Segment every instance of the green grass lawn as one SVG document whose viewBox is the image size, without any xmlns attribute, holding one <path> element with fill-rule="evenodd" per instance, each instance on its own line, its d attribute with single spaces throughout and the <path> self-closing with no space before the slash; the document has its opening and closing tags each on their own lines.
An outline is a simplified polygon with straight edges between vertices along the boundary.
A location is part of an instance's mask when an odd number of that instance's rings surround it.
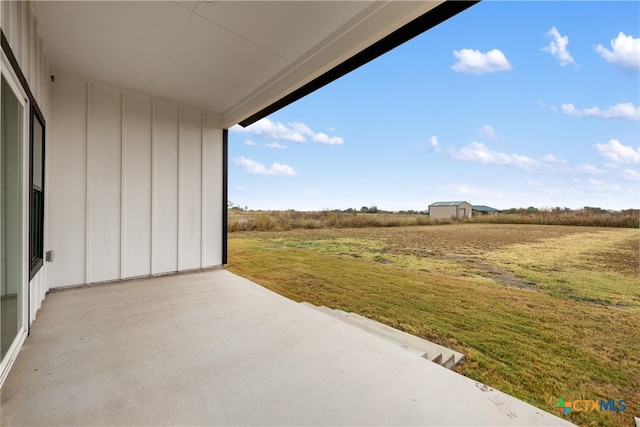
<svg viewBox="0 0 640 427">
<path fill-rule="evenodd" d="M 357 313 L 463 352 L 467 359 L 455 369 L 460 373 L 551 412 L 558 398 L 568 400 L 587 399 L 626 400 L 627 409 L 624 413 L 572 411 L 567 418 L 578 425 L 601 426 L 633 425 L 633 415 L 640 416 L 640 279 L 638 275 L 640 231 L 636 229 L 613 229 L 535 225 L 459 224 L 438 226 L 354 229 L 297 230 L 282 232 L 231 233 L 229 241 L 229 270 L 248 278 L 296 301 L 304 301 Z"/>
</svg>

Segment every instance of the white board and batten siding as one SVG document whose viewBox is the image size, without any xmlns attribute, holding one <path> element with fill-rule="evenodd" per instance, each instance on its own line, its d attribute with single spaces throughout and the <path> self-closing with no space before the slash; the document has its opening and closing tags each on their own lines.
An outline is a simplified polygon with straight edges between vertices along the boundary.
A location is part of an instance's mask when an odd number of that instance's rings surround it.
<svg viewBox="0 0 640 427">
<path fill-rule="evenodd" d="M 222 265 L 223 154 L 222 131 L 218 116 L 118 88 L 68 75 L 57 75 L 53 84 L 54 138 L 55 160 L 53 186 L 53 248 L 55 252 L 53 287 L 101 282 L 212 267 Z"/>
<path fill-rule="evenodd" d="M 40 30 L 30 2 L 22 1 L 0 1 L 0 23 L 4 34 L 31 92 L 39 107 L 47 125 L 45 137 L 46 143 L 46 149 L 50 149 L 51 100 L 50 67 Z M 30 281 L 29 286 L 29 319 L 33 321 L 45 295 L 51 285 L 49 271 L 52 267 L 50 263 L 45 262 L 43 266 Z M 45 194 L 44 243 L 46 251 L 51 240 L 51 228 L 50 224 L 51 198 Z M 51 159 L 48 155 L 45 159 L 45 193 L 47 192 L 50 179 Z"/>
</svg>

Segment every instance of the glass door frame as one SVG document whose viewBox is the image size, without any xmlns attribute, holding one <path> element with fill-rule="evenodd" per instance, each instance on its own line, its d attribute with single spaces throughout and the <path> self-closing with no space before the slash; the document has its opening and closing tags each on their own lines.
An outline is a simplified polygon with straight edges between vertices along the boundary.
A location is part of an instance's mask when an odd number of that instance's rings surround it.
<svg viewBox="0 0 640 427">
<path fill-rule="evenodd" d="M 28 187 L 29 183 L 29 145 L 30 131 L 29 127 L 30 121 L 31 107 L 28 96 L 21 84 L 4 49 L 2 49 L 0 63 L 0 75 L 4 78 L 19 101 L 23 108 L 22 115 L 22 142 L 20 152 L 21 183 L 20 181 L 21 217 L 20 225 L 21 247 L 19 282 L 20 301 L 18 309 L 21 315 L 22 322 L 12 343 L 8 349 L 5 356 L 0 360 L 0 385 L 2 384 L 28 333 L 29 319 L 28 315 L 29 291 L 28 283 L 29 279 L 29 235 L 28 231 L 29 195 Z"/>
</svg>

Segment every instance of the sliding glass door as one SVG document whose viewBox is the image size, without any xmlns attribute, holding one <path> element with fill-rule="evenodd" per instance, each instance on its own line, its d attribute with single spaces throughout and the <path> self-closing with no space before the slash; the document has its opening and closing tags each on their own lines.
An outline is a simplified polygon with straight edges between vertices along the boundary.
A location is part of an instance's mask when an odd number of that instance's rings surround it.
<svg viewBox="0 0 640 427">
<path fill-rule="evenodd" d="M 25 113 L 25 99 L 18 95 L 18 91 L 3 74 L 0 78 L 0 137 L 1 141 L 0 158 L 0 332 L 0 361 L 4 360 L 12 344 L 24 329 L 25 286 L 23 250 L 24 238 L 23 230 L 24 188 L 23 180 L 25 139 L 24 135 Z"/>
</svg>

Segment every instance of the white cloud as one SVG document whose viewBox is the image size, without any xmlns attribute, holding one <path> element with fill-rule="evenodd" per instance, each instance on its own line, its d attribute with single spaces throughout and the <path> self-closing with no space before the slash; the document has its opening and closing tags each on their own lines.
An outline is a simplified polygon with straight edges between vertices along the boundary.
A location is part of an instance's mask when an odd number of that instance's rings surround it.
<svg viewBox="0 0 640 427">
<path fill-rule="evenodd" d="M 474 196 L 479 197 L 486 197 L 490 196 L 495 197 L 500 196 L 500 192 L 468 184 L 453 184 L 444 186 L 444 190 L 450 193 L 453 193 L 457 195 L 470 197 Z"/>
<path fill-rule="evenodd" d="M 243 133 L 251 133 L 260 136 L 274 139 L 285 140 L 295 142 L 304 142 L 305 138 L 304 135 L 293 128 L 288 127 L 279 122 L 274 122 L 267 118 L 264 118 L 245 128 L 238 125 L 233 126 L 230 130 Z"/>
<path fill-rule="evenodd" d="M 569 40 L 567 36 L 562 36 L 554 25 L 546 34 L 547 36 L 552 38 L 548 46 L 543 47 L 543 51 L 550 53 L 553 56 L 559 61 L 560 65 L 565 66 L 571 63 L 575 63 L 574 59 L 567 49 L 567 47 Z"/>
<path fill-rule="evenodd" d="M 525 182 L 530 186 L 535 187 L 539 187 L 541 185 L 539 181 L 534 180 L 530 179 L 529 179 Z"/>
<path fill-rule="evenodd" d="M 634 120 L 640 120 L 640 107 L 636 107 L 633 103 L 629 102 L 627 103 L 620 103 L 610 107 L 606 110 L 602 110 L 597 107 L 578 109 L 571 103 L 561 105 L 561 111 L 565 114 L 578 117 L 585 116 L 595 116 L 603 118 L 622 118 Z"/>
<path fill-rule="evenodd" d="M 314 190 L 309 190 L 304 192 L 304 194 L 307 196 L 313 197 L 318 195 L 318 191 Z"/>
<path fill-rule="evenodd" d="M 547 163 L 556 164 L 567 164 L 567 161 L 564 159 L 560 159 L 550 154 L 543 156 L 540 160 Z"/>
<path fill-rule="evenodd" d="M 600 179 L 589 178 L 588 183 L 592 190 L 601 191 L 619 191 L 623 188 L 621 186 L 615 183 L 611 184 Z"/>
<path fill-rule="evenodd" d="M 514 153 L 507 153 L 490 150 L 484 143 L 474 142 L 458 150 L 450 149 L 447 152 L 449 156 L 455 159 L 490 165 L 505 165 L 514 166 L 529 172 L 534 171 L 543 171 L 548 173 L 557 172 L 567 172 L 573 170 L 568 165 L 567 160 L 559 158 L 550 154 L 538 158 L 534 158 Z M 532 186 L 538 185 L 537 181 L 530 180 L 526 183 Z M 581 168 L 578 172 L 584 172 Z"/>
<path fill-rule="evenodd" d="M 312 139 L 316 142 L 324 144 L 333 145 L 342 145 L 344 142 L 343 138 L 339 137 L 330 137 L 324 133 L 320 132 L 320 133 L 314 135 Z"/>
<path fill-rule="evenodd" d="M 245 128 L 238 125 L 231 127 L 230 130 L 236 132 L 253 134 L 257 136 L 271 139 L 302 143 L 307 141 L 307 138 L 319 143 L 331 145 L 340 145 L 344 143 L 343 138 L 336 136 L 331 137 L 324 133 L 316 133 L 304 123 L 298 122 L 291 122 L 286 125 L 280 122 L 276 122 L 272 121 L 268 118 L 264 118 Z"/>
<path fill-rule="evenodd" d="M 264 145 L 269 148 L 278 149 L 283 150 L 281 149 L 286 149 L 287 147 L 286 145 L 280 144 L 276 142 L 272 142 Z"/>
<path fill-rule="evenodd" d="M 543 102 L 544 101 L 540 99 L 539 98 L 538 103 L 542 108 L 547 108 L 553 111 L 557 111 L 557 107 L 552 105 L 548 106 Z"/>
<path fill-rule="evenodd" d="M 609 184 L 602 180 L 591 178 L 587 181 L 590 188 L 589 189 L 601 192 L 616 191 L 620 191 L 621 187 L 617 184 Z"/>
<path fill-rule="evenodd" d="M 250 140 L 246 140 L 244 143 L 244 145 L 249 146 L 253 146 L 257 145 L 252 141 Z"/>
<path fill-rule="evenodd" d="M 487 125 L 483 125 L 478 131 L 478 134 L 485 136 L 491 139 L 495 138 L 495 131 L 492 126 Z"/>
<path fill-rule="evenodd" d="M 494 49 L 484 54 L 478 50 L 466 49 L 452 52 L 459 61 L 452 66 L 453 71 L 464 73 L 482 74 L 500 71 L 506 71 L 512 69 L 511 65 L 502 52 L 498 49 Z"/>
<path fill-rule="evenodd" d="M 634 181 L 640 181 L 640 171 L 637 170 L 625 169 L 623 171 L 623 178 L 627 180 Z"/>
<path fill-rule="evenodd" d="M 285 164 L 274 163 L 269 167 L 267 167 L 261 163 L 255 161 L 251 159 L 241 156 L 241 157 L 234 159 L 235 164 L 244 167 L 248 173 L 258 175 L 276 175 L 295 176 L 296 172 L 289 166 Z"/>
<path fill-rule="evenodd" d="M 605 173 L 605 171 L 593 165 L 587 164 L 581 164 L 576 167 L 571 169 L 571 170 L 576 172 L 580 174 L 596 175 Z"/>
<path fill-rule="evenodd" d="M 418 142 L 414 142 L 414 146 L 419 150 L 423 150 L 424 147 L 422 143 Z"/>
<path fill-rule="evenodd" d="M 429 140 L 429 144 L 432 149 L 437 152 L 440 152 L 441 150 L 438 140 L 436 136 L 431 136 Z"/>
<path fill-rule="evenodd" d="M 612 63 L 626 70 L 640 70 L 640 38 L 633 38 L 632 36 L 628 36 L 621 31 L 616 38 L 610 41 L 612 50 L 609 50 L 600 44 L 595 47 L 595 51 L 608 62 Z"/>
<path fill-rule="evenodd" d="M 594 146 L 599 153 L 613 162 L 627 164 L 640 164 L 640 147 L 636 148 L 629 146 L 625 146 L 615 139 L 611 139 L 607 144 L 595 144 Z"/>
<path fill-rule="evenodd" d="M 513 165 L 526 170 L 531 170 L 538 167 L 545 166 L 542 162 L 529 157 L 523 156 L 515 153 L 511 154 L 503 153 L 490 150 L 483 143 L 473 142 L 457 151 L 451 151 L 450 154 L 453 158 L 484 164 Z"/>
<path fill-rule="evenodd" d="M 278 175 L 295 176 L 296 172 L 289 166 L 285 164 L 274 163 L 270 166 L 269 170 L 273 172 L 274 175 Z"/>
<path fill-rule="evenodd" d="M 289 122 L 289 127 L 295 132 L 302 135 L 307 136 L 312 136 L 315 134 L 314 133 L 308 126 L 303 123 L 299 122 L 291 122 L 290 124 Z"/>
</svg>

